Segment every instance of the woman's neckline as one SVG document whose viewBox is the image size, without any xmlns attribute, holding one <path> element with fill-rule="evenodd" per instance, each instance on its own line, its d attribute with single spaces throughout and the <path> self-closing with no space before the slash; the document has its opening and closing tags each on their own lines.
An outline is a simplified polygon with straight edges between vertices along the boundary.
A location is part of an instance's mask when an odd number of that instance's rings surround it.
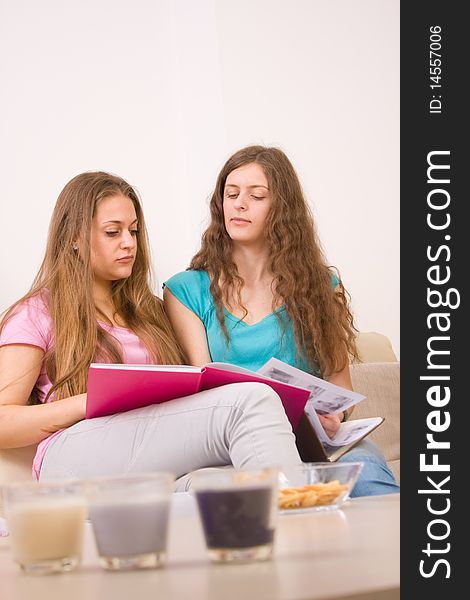
<svg viewBox="0 0 470 600">
<path fill-rule="evenodd" d="M 268 319 L 272 317 L 281 312 L 285 311 L 286 308 L 284 304 L 273 311 L 267 314 L 259 320 L 254 323 L 248 323 L 244 321 L 241 317 L 236 316 L 227 309 L 225 305 L 223 307 L 224 314 L 232 320 L 238 323 L 242 323 L 245 327 L 255 327 L 259 325 Z M 208 272 L 204 271 L 207 278 L 210 286 L 210 276 Z"/>
<path fill-rule="evenodd" d="M 232 320 L 242 324 L 247 327 L 255 327 L 259 325 L 268 319 L 285 310 L 285 305 L 281 305 L 281 306 L 266 315 L 259 320 L 254 323 L 249 323 L 245 322 L 242 318 L 234 315 L 224 306 L 224 314 Z"/>
</svg>

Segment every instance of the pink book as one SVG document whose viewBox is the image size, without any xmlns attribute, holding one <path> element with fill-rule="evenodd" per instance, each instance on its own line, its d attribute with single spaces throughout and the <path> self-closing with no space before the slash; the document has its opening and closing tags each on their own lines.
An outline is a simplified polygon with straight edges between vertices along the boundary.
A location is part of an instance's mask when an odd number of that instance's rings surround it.
<svg viewBox="0 0 470 600">
<path fill-rule="evenodd" d="M 88 377 L 86 418 L 92 418 L 121 412 L 194 394 L 198 392 L 232 383 L 249 382 L 259 382 L 267 384 L 274 389 L 280 397 L 289 420 L 294 430 L 298 425 L 311 392 L 308 389 L 281 382 L 228 363 L 210 363 L 200 368 L 181 365 L 149 365 L 93 363 L 89 368 Z"/>
</svg>

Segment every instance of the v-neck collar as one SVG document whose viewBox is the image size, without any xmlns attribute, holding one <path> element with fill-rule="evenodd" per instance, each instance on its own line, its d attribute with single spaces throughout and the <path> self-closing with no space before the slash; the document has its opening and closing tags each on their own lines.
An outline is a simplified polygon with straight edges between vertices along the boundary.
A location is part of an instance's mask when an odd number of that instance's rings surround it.
<svg viewBox="0 0 470 600">
<path fill-rule="evenodd" d="M 227 310 L 225 306 L 223 310 L 226 317 L 233 321 L 237 322 L 246 327 L 252 328 L 257 326 L 276 315 L 278 313 L 285 311 L 285 305 L 282 305 L 274 311 L 268 314 L 257 322 L 251 324 L 247 323 L 240 318 L 235 316 Z"/>
<path fill-rule="evenodd" d="M 261 324 L 278 313 L 285 311 L 285 305 L 282 305 L 274 311 L 268 314 L 260 320 L 253 324 L 249 324 L 244 321 L 238 317 L 229 312 L 225 305 L 223 308 L 224 315 L 234 322 L 239 323 L 243 326 L 250 328 L 255 327 Z M 204 270 L 204 272 L 208 282 L 209 287 L 210 285 L 210 277 L 208 272 Z M 209 290 L 209 294 L 211 299 L 214 306 L 214 301 L 210 292 L 210 287 Z"/>
</svg>

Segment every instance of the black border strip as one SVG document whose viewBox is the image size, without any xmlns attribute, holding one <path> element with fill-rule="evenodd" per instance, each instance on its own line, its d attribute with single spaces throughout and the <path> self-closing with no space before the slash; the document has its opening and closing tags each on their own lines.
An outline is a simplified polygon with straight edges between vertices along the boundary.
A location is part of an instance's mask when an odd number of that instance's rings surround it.
<svg viewBox="0 0 470 600">
<path fill-rule="evenodd" d="M 468 504 L 464 483 L 469 477 L 466 462 L 467 414 L 470 397 L 464 372 L 470 371 L 468 340 L 470 329 L 467 308 L 469 270 L 465 266 L 470 257 L 466 242 L 470 237 L 465 211 L 470 199 L 463 183 L 469 168 L 465 163 L 468 155 L 463 139 L 469 131 L 464 87 L 468 69 L 465 59 L 469 54 L 466 44 L 470 38 L 463 10 L 464 3 L 428 1 L 401 2 L 401 372 L 401 498 L 402 516 L 401 539 L 401 589 L 403 598 L 443 598 L 443 592 L 459 598 L 455 590 L 461 585 L 467 590 L 463 561 L 466 556 L 465 541 L 468 524 L 463 506 Z M 423 462 L 449 466 L 449 471 L 429 471 L 420 461 L 420 455 L 426 455 Z M 427 449 L 429 433 L 437 441 L 450 444 L 449 448 Z M 442 55 L 440 79 L 430 80 L 438 71 L 430 73 L 438 64 L 429 63 L 439 57 L 430 50 Z M 429 162 L 449 168 L 429 168 Z M 443 305 L 447 298 L 454 308 Z M 442 425 L 442 432 L 432 431 Z M 451 394 L 445 403 L 445 393 Z M 448 379 L 435 379 L 437 375 Z"/>
</svg>

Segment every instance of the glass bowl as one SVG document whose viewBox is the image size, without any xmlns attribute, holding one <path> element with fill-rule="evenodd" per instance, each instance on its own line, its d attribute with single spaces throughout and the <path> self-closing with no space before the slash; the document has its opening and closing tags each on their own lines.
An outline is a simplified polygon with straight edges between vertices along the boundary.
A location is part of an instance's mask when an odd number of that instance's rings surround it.
<svg viewBox="0 0 470 600">
<path fill-rule="evenodd" d="M 342 506 L 349 496 L 358 478 L 363 466 L 363 462 L 319 462 L 317 463 L 303 463 L 302 465 L 285 467 L 281 468 L 279 475 L 279 486 L 278 507 L 281 514 L 292 514 L 317 511 L 334 510 Z"/>
</svg>

